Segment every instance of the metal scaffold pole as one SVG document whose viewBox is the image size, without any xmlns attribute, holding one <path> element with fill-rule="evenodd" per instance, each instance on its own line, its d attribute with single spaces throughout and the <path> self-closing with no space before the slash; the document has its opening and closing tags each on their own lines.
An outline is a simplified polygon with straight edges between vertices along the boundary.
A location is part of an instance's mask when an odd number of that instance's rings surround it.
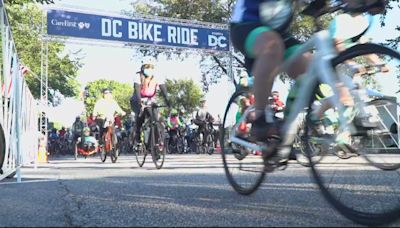
<svg viewBox="0 0 400 228">
<path fill-rule="evenodd" d="M 46 38 L 45 40 L 44 33 L 44 25 L 45 27 L 44 20 L 44 15 L 42 18 L 42 34 L 41 55 L 41 67 L 40 88 L 40 130 L 41 132 L 44 136 L 47 141 L 47 118 L 48 96 L 48 42 Z"/>
</svg>

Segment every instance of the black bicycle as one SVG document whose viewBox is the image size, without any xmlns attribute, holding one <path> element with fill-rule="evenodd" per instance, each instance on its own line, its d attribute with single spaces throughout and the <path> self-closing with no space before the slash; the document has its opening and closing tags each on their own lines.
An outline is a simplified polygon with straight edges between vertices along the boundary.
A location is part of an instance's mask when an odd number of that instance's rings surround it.
<svg viewBox="0 0 400 228">
<path fill-rule="evenodd" d="M 142 143 L 137 144 L 134 149 L 137 162 L 140 167 L 144 165 L 147 155 L 150 152 L 152 156 L 152 159 L 157 169 L 161 169 L 164 163 L 166 151 L 165 143 L 164 126 L 158 118 L 158 114 L 157 109 L 164 106 L 159 106 L 151 101 L 152 100 L 147 100 L 144 104 L 144 108 L 141 115 L 145 115 L 145 119 L 142 127 L 140 139 L 141 138 Z M 132 132 L 136 132 L 135 130 Z"/>
</svg>

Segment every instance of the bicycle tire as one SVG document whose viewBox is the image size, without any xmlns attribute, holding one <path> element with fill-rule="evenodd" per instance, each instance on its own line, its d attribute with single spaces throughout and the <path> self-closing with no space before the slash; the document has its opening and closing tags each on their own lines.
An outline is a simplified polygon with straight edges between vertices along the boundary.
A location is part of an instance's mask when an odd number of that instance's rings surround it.
<svg viewBox="0 0 400 228">
<path fill-rule="evenodd" d="M 400 168 L 400 162 L 396 163 L 376 162 L 372 157 L 368 156 L 367 152 L 365 152 L 369 149 L 373 150 L 371 149 L 373 148 L 365 148 L 363 151 L 363 158 L 365 159 L 371 164 L 380 169 L 385 170 L 391 171 L 392 170 L 396 170 Z M 369 102 L 369 105 L 378 106 L 378 105 L 382 105 L 382 103 L 386 103 L 386 104 L 390 103 L 395 106 L 396 106 L 397 109 L 400 109 L 400 105 L 392 100 L 393 99 L 383 98 L 377 98 Z M 374 140 L 375 138 L 373 137 L 379 137 L 378 132 L 376 135 L 372 135 L 372 136 L 370 140 L 376 141 Z M 367 145 L 366 143 L 362 143 L 363 146 Z M 387 134 L 387 132 L 384 132 L 380 134 Z M 382 141 L 380 140 L 378 139 L 378 141 Z"/>
<path fill-rule="evenodd" d="M 106 143 L 107 143 L 105 138 L 106 136 L 106 134 L 105 136 L 103 132 L 103 144 L 105 144 L 101 146 L 100 154 L 100 158 L 103 163 L 106 161 L 108 152 L 106 148 Z"/>
<path fill-rule="evenodd" d="M 243 183 L 239 183 L 238 179 L 241 179 L 241 176 L 237 177 L 232 173 L 230 168 L 235 164 L 231 164 L 231 161 L 236 161 L 240 163 L 238 169 L 246 172 L 250 175 L 251 171 L 245 169 L 247 168 L 242 169 L 242 165 L 241 161 L 243 160 L 234 155 L 235 156 L 230 156 L 230 152 L 234 150 L 231 143 L 227 139 L 228 133 L 226 128 L 232 129 L 233 126 L 227 126 L 229 117 L 228 114 L 230 110 L 232 105 L 236 104 L 236 99 L 248 92 L 245 90 L 238 90 L 233 94 L 229 100 L 224 114 L 223 125 L 220 136 L 221 152 L 225 173 L 227 177 L 228 181 L 235 191 L 243 195 L 249 195 L 255 192 L 259 187 L 265 178 L 264 164 L 262 160 L 261 171 L 253 170 L 255 174 L 254 180 L 251 180 L 250 186 L 244 184 L 249 181 L 247 180 Z"/>
<path fill-rule="evenodd" d="M 78 156 L 78 150 L 77 145 L 75 142 L 74 151 L 74 159 L 77 160 Z"/>
<path fill-rule="evenodd" d="M 101 146 L 100 153 L 99 153 L 101 161 L 104 163 L 106 161 L 107 157 L 107 153 L 104 146 Z"/>
<path fill-rule="evenodd" d="M 398 219 L 400 215 L 400 206 L 396 206 L 395 208 L 387 210 L 383 212 L 375 212 L 364 211 L 371 206 L 370 204 L 374 201 L 369 201 L 365 203 L 367 206 L 362 205 L 363 210 L 351 208 L 351 207 L 347 205 L 346 197 L 343 197 L 343 192 L 338 198 L 334 192 L 334 188 L 339 189 L 332 183 L 334 176 L 330 177 L 330 181 L 324 181 L 322 175 L 323 171 L 319 170 L 316 167 L 319 163 L 313 163 L 310 159 L 311 167 L 311 171 L 315 181 L 319 187 L 324 198 L 345 217 L 355 222 L 363 225 L 374 226 L 383 225 L 391 223 Z M 369 43 L 367 44 L 362 44 L 356 45 L 348 49 L 341 53 L 332 60 L 332 65 L 334 68 L 349 59 L 369 54 L 378 54 L 387 55 L 400 60 L 400 54 L 393 50 L 376 44 Z M 370 195 L 361 195 L 365 198 Z M 310 152 L 309 145 L 306 150 Z M 356 178 L 352 174 L 351 178 Z M 309 117 L 306 121 L 310 121 Z M 333 188 L 329 188 L 332 184 Z M 309 109 L 312 108 L 310 104 Z M 340 175 L 335 173 L 334 175 Z M 345 190 L 349 191 L 351 190 L 347 189 Z"/>
<path fill-rule="evenodd" d="M 152 159 L 154 164 L 157 169 L 161 169 L 163 166 L 165 159 L 166 147 L 164 143 L 165 142 L 163 129 L 164 129 L 160 122 L 156 122 L 155 125 L 152 126 L 151 131 L 151 147 L 150 145 L 152 155 Z"/>
<path fill-rule="evenodd" d="M 212 155 L 213 154 L 215 149 L 213 143 L 214 145 L 214 141 L 213 138 L 211 134 L 210 133 L 207 137 L 206 151 L 208 155 Z"/>
<path fill-rule="evenodd" d="M 2 174 L 2 169 L 5 158 L 5 150 L 6 152 L 5 145 L 5 139 L 2 125 L 0 123 L 0 174 Z"/>
<path fill-rule="evenodd" d="M 184 142 L 182 138 L 180 137 L 178 137 L 177 140 L 177 150 L 178 154 L 183 154 L 184 152 Z"/>
<path fill-rule="evenodd" d="M 143 146 L 145 145 L 142 145 L 138 147 L 135 150 L 135 154 L 136 160 L 140 168 L 141 167 L 144 165 L 147 155 L 147 151 L 145 147 Z"/>
<path fill-rule="evenodd" d="M 115 139 L 115 136 L 116 137 L 113 133 L 109 133 L 111 134 L 111 148 L 113 148 L 109 151 L 110 153 L 110 158 L 112 163 L 116 163 L 117 159 L 118 159 L 120 150 L 119 149 L 119 143 L 121 142 L 117 142 L 116 145 L 112 145 L 115 143 L 113 142 L 118 139 Z M 114 132 L 114 129 L 111 131 Z M 114 140 L 113 141 L 113 137 L 114 139 L 116 140 Z"/>
<path fill-rule="evenodd" d="M 119 155 L 119 148 L 118 150 L 115 146 L 110 152 L 110 156 L 112 163 L 116 163 L 117 160 Z"/>
</svg>

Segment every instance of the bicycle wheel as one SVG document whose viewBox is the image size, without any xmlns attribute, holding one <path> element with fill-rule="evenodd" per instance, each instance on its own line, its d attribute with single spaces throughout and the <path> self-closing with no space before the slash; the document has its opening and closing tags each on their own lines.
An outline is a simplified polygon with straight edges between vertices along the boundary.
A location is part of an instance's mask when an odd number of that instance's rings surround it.
<svg viewBox="0 0 400 228">
<path fill-rule="evenodd" d="M 104 145 L 103 144 L 100 148 L 100 152 L 99 155 L 100 153 L 100 158 L 103 163 L 105 162 L 107 157 L 107 153 Z"/>
<path fill-rule="evenodd" d="M 400 214 L 400 176 L 396 170 L 392 171 L 384 171 L 375 167 L 380 165 L 374 161 L 382 160 L 384 156 L 388 156 L 380 152 L 378 153 L 359 147 L 358 152 L 364 156 L 347 159 L 341 159 L 332 153 L 327 155 L 318 163 L 314 163 L 310 160 L 312 172 L 314 178 L 326 200 L 339 211 L 342 215 L 355 222 L 366 225 L 374 226 L 390 223 L 399 218 Z M 360 73 L 362 69 L 371 69 L 373 66 L 368 65 L 368 60 L 373 54 L 383 60 L 390 69 L 388 73 L 381 73 L 377 71 L 372 76 L 378 75 L 386 81 L 395 80 L 397 74 L 399 76 L 400 56 L 397 52 L 385 47 L 374 44 L 364 44 L 354 46 L 341 53 L 332 60 L 333 67 L 339 76 L 345 74 L 352 77 Z M 350 134 L 349 131 L 343 131 L 337 134 L 336 140 L 340 139 L 347 147 L 352 148 L 357 137 L 365 138 L 366 134 L 372 136 L 364 141 L 365 147 L 369 147 L 373 136 L 377 136 L 375 133 L 381 129 L 375 128 L 368 130 L 365 128 L 361 129 L 358 127 L 356 132 Z M 400 162 L 400 153 L 398 152 L 390 154 L 391 164 L 395 162 Z M 380 113 L 372 113 L 372 118 L 380 119 L 384 122 L 389 121 Z M 350 111 L 350 116 L 356 116 L 356 112 Z M 370 105 L 367 104 L 367 113 L 370 114 L 369 109 Z M 307 145 L 307 152 L 313 151 Z M 394 114 L 397 118 L 397 109 Z M 309 117 L 307 121 L 311 124 Z M 347 109 L 347 111 L 357 109 Z M 352 66 L 358 66 L 353 69 Z M 344 123 L 347 125 L 351 123 Z"/>
<path fill-rule="evenodd" d="M 312 130 L 311 132 L 310 125 L 309 127 L 306 123 L 306 119 L 305 117 L 306 113 L 301 113 L 298 117 L 296 121 L 297 121 L 299 126 L 298 128 L 299 130 L 297 135 L 296 136 L 295 141 L 293 144 L 293 149 L 297 152 L 296 155 L 296 159 L 298 163 L 306 167 L 310 167 L 309 156 L 310 154 L 314 163 L 317 163 L 322 160 L 323 157 L 326 152 L 326 147 L 325 147 L 316 140 L 304 140 L 306 139 L 305 135 L 304 135 L 306 131 L 305 127 L 309 128 L 307 132 L 307 133 L 311 134 Z M 306 144 L 309 144 L 309 146 L 312 152 L 311 153 L 307 153 L 306 146 Z M 309 135 L 310 138 L 313 135 Z"/>
<path fill-rule="evenodd" d="M 161 123 L 157 122 L 154 127 L 154 124 L 151 131 L 151 146 L 152 158 L 155 165 L 157 169 L 161 169 L 164 163 L 166 150 L 166 147 L 164 143 L 165 142 L 164 137 L 164 133 L 163 129 L 164 129 Z"/>
<path fill-rule="evenodd" d="M 206 151 L 209 155 L 212 155 L 213 154 L 215 149 L 214 146 L 214 140 L 212 135 L 210 134 L 207 136 Z"/>
<path fill-rule="evenodd" d="M 263 157 L 256 152 L 230 141 L 230 135 L 233 134 L 237 125 L 236 115 L 239 110 L 239 106 L 241 99 L 247 97 L 248 93 L 243 90 L 239 90 L 232 95 L 229 101 L 224 115 L 223 124 L 221 131 L 221 151 L 225 173 L 230 184 L 239 194 L 248 195 L 254 192 L 261 184 L 265 177 Z"/>
<path fill-rule="evenodd" d="M 140 145 L 135 148 L 135 154 L 136 160 L 140 168 L 141 167 L 144 165 L 146 159 L 147 153 L 147 151 L 144 145 Z"/>
<path fill-rule="evenodd" d="M 77 160 L 78 154 L 78 150 L 77 145 L 75 142 L 74 151 L 74 159 Z"/>
<path fill-rule="evenodd" d="M 397 133 L 398 120 L 396 117 L 397 110 L 400 110 L 400 106 L 396 101 L 396 99 L 384 98 L 378 98 L 368 102 L 368 107 L 371 111 L 375 111 L 378 122 L 378 127 L 371 130 L 368 135 L 355 137 L 353 138 L 354 145 L 353 149 L 360 151 L 365 159 L 376 167 L 385 170 L 396 170 L 400 168 L 400 162 L 399 139 Z M 395 126 L 393 129 L 392 125 Z"/>
<path fill-rule="evenodd" d="M 110 152 L 110 156 L 112 163 L 116 163 L 117 160 L 119 155 L 119 151 L 118 147 L 113 147 L 111 151 Z"/>
<path fill-rule="evenodd" d="M 177 140 L 177 150 L 178 154 L 180 154 L 184 153 L 184 139 L 182 137 L 178 137 Z"/>
<path fill-rule="evenodd" d="M 111 146 L 110 144 L 111 150 L 108 152 L 110 152 L 110 156 L 112 163 L 116 163 L 117 160 L 120 152 L 119 147 L 120 149 L 119 143 L 115 137 L 116 137 L 113 133 L 109 133 L 112 135 L 108 137 L 111 139 L 110 142 Z M 114 142 L 116 142 L 115 145 L 114 144 L 113 146 Z M 114 130 L 113 131 L 114 133 Z"/>
</svg>

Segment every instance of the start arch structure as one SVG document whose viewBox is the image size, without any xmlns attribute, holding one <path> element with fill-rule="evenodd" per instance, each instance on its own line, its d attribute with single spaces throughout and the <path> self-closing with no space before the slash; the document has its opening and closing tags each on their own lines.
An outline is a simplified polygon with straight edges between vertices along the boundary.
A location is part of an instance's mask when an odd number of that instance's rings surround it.
<svg viewBox="0 0 400 228">
<path fill-rule="evenodd" d="M 229 58 L 228 71 L 228 76 L 232 78 L 233 74 L 232 69 L 232 48 L 231 46 L 228 25 L 161 17 L 156 17 L 143 15 L 129 16 L 113 12 L 95 11 L 84 9 L 78 9 L 71 7 L 46 7 L 42 22 L 42 31 L 41 74 L 42 81 L 41 86 L 41 107 L 45 107 L 48 103 L 48 43 L 53 41 L 85 45 L 120 47 L 128 48 L 137 47 L 141 49 L 152 49 L 165 50 L 169 52 L 185 49 L 195 53 L 201 52 L 207 54 L 220 55 Z M 47 119 L 45 111 L 41 111 L 40 125 L 42 134 L 47 134 Z"/>
<path fill-rule="evenodd" d="M 195 53 L 199 52 L 222 56 L 231 58 L 227 73 L 232 77 L 232 51 L 229 38 L 228 26 L 224 24 L 219 24 L 184 20 L 160 17 L 152 17 L 141 15 L 134 17 L 113 13 L 95 12 L 80 9 L 47 7 L 42 19 L 42 33 L 40 87 L 40 100 L 37 102 L 32 95 L 24 79 L 25 70 L 18 56 L 3 0 L 0 0 L 0 20 L 1 42 L 0 81 L 2 85 L 0 96 L 0 180 L 17 174 L 17 181 L 21 182 L 20 168 L 24 165 L 32 163 L 37 164 L 39 138 L 47 140 L 47 118 L 46 114 L 48 105 L 48 43 L 54 41 L 86 45 L 109 46 L 132 48 L 133 45 L 142 49 L 151 48 L 163 49 L 170 51 L 181 49 L 189 49 Z"/>
</svg>

